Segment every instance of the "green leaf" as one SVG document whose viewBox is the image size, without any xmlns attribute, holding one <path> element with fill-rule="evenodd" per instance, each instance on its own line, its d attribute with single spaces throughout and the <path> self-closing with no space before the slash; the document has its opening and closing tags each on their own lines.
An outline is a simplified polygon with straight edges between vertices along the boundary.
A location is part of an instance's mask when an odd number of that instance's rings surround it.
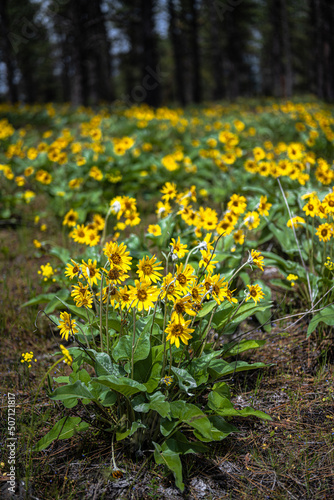
<svg viewBox="0 0 334 500">
<path fill-rule="evenodd" d="M 140 366 L 142 371 L 145 370 L 146 372 L 146 377 L 143 382 L 145 386 L 148 393 L 152 393 L 158 386 L 161 379 L 162 361 L 164 349 L 164 345 L 158 345 L 160 346 L 155 346 L 151 349 L 149 357 L 145 360 L 136 364 L 135 367 L 135 375 L 136 373 L 136 367 Z"/>
<path fill-rule="evenodd" d="M 25 307 L 34 305 L 46 302 L 49 302 L 53 300 L 55 296 L 55 294 L 53 293 L 44 293 L 46 294 L 41 294 L 28 301 L 21 305 L 21 307 Z"/>
<path fill-rule="evenodd" d="M 50 250 L 49 253 L 56 256 L 65 264 L 66 264 L 70 261 L 71 255 L 70 251 L 69 250 L 62 247 L 57 246 L 53 246 Z"/>
<path fill-rule="evenodd" d="M 176 376 L 178 380 L 178 384 L 181 389 L 191 396 L 190 390 L 193 388 L 197 387 L 197 384 L 193 377 L 189 374 L 187 370 L 181 368 L 173 367 L 171 369 L 172 371 Z"/>
<path fill-rule="evenodd" d="M 151 396 L 148 396 L 150 400 L 148 403 L 144 403 L 133 405 L 133 409 L 138 412 L 146 413 L 151 410 L 153 410 L 160 414 L 163 417 L 169 417 L 170 411 L 170 406 L 169 402 L 165 400 L 165 395 L 159 391 L 158 391 Z"/>
<path fill-rule="evenodd" d="M 333 326 L 334 324 L 334 305 L 330 305 L 325 308 L 316 314 L 311 320 L 308 327 L 307 334 L 307 339 L 317 327 L 320 322 L 322 322 L 329 326 Z"/>
<path fill-rule="evenodd" d="M 256 410 L 250 407 L 246 407 L 242 409 L 238 410 L 233 407 L 233 405 L 229 399 L 215 391 L 211 391 L 209 395 L 208 400 L 208 407 L 215 411 L 218 415 L 223 416 L 238 416 L 242 417 L 253 416 L 266 420 L 271 420 L 271 417 L 262 411 Z"/>
<path fill-rule="evenodd" d="M 191 427 L 198 430 L 203 436 L 213 441 L 213 437 L 211 431 L 211 425 L 209 421 L 207 416 L 195 405 L 186 402 L 182 400 L 178 401 L 174 401 L 170 403 L 171 413 L 171 417 L 178 419 L 179 422 L 183 422 L 187 424 Z"/>
<path fill-rule="evenodd" d="M 213 378 L 213 379 L 217 379 L 224 376 L 229 375 L 233 373 L 261 368 L 268 366 L 265 364 L 260 362 L 251 364 L 243 361 L 238 361 L 230 363 L 224 360 L 220 359 L 215 359 L 210 362 L 208 369 L 208 371 Z"/>
<path fill-rule="evenodd" d="M 119 441 L 120 441 L 132 435 L 136 432 L 138 428 L 146 428 L 146 426 L 140 422 L 135 421 L 134 423 L 133 421 L 131 428 L 127 430 L 124 432 L 116 432 L 116 440 Z"/>
<path fill-rule="evenodd" d="M 96 383 L 108 386 L 115 391 L 120 393 L 127 397 L 128 397 L 139 392 L 145 392 L 146 390 L 145 385 L 141 384 L 136 381 L 126 377 L 120 376 L 109 375 L 107 376 L 100 376 L 92 380 L 92 383 Z"/>
<path fill-rule="evenodd" d="M 262 305 L 258 304 L 256 304 L 252 301 L 245 304 L 241 306 L 239 310 L 236 314 L 233 319 L 233 323 L 240 323 L 249 317 L 258 312 L 262 312 L 268 310 L 266 309 L 270 309 L 272 303 L 266 303 Z"/>
<path fill-rule="evenodd" d="M 224 348 L 224 356 L 232 356 L 237 355 L 251 349 L 256 349 L 264 345 L 266 341 L 264 340 L 243 340 L 237 343 L 233 342 L 225 345 Z"/>
<path fill-rule="evenodd" d="M 87 316 L 92 324 L 93 320 L 94 322 L 95 316 L 93 312 L 87 309 L 83 309 L 67 303 L 58 296 L 55 297 L 70 311 L 77 316 L 87 321 Z"/>
<path fill-rule="evenodd" d="M 61 308 L 62 303 L 60 302 L 59 297 L 63 300 L 67 299 L 70 293 L 68 289 L 62 289 L 57 292 L 57 298 L 55 295 L 53 298 L 49 303 L 44 310 L 45 314 L 49 314 L 51 313 L 57 309 Z"/>
<path fill-rule="evenodd" d="M 109 390 L 101 392 L 99 397 L 101 402 L 105 407 L 109 407 L 113 405 L 114 405 L 117 400 L 117 396 L 116 393 Z"/>
<path fill-rule="evenodd" d="M 223 417 L 218 415 L 212 415 L 208 418 L 211 428 L 211 437 L 204 436 L 199 430 L 194 430 L 194 436 L 198 438 L 199 440 L 203 442 L 220 441 L 224 439 L 233 432 L 238 432 L 237 428 L 231 424 L 225 421 Z"/>
<path fill-rule="evenodd" d="M 121 375 L 125 375 L 125 373 L 121 366 L 116 364 L 112 363 L 110 356 L 106 353 L 96 353 L 95 358 L 95 369 L 97 376 L 107 375 L 111 374 L 116 376 Z"/>
<path fill-rule="evenodd" d="M 82 431 L 86 430 L 89 426 L 89 424 L 85 422 L 81 422 L 81 417 L 65 417 L 58 421 L 54 426 L 44 437 L 40 439 L 34 447 L 32 451 L 41 451 L 48 447 L 54 440 L 58 440 L 67 439 L 71 437 L 75 434 Z"/>
<path fill-rule="evenodd" d="M 187 454 L 191 453 L 195 454 L 200 453 L 204 453 L 208 451 L 208 447 L 201 442 L 188 441 L 188 439 L 180 432 L 174 433 L 172 438 L 166 440 L 166 444 L 169 449 L 179 454 Z"/>
<path fill-rule="evenodd" d="M 59 387 L 50 395 L 50 399 L 59 400 L 64 400 L 72 398 L 86 398 L 91 400 L 95 399 L 91 393 L 83 383 L 79 380 L 72 384 L 68 384 L 64 386 Z"/>
<path fill-rule="evenodd" d="M 217 302 L 213 300 L 204 304 L 204 305 L 197 315 L 198 318 L 201 318 L 205 316 L 211 312 L 213 308 L 217 305 Z"/>
<path fill-rule="evenodd" d="M 223 308 L 216 312 L 213 316 L 212 323 L 216 325 L 217 329 L 221 328 L 225 323 L 225 322 L 228 317 L 232 312 L 232 311 L 236 306 L 231 305 L 227 302 L 223 302 Z"/>
<path fill-rule="evenodd" d="M 150 350 L 150 329 L 152 325 L 152 315 L 149 320 L 145 319 L 146 320 L 140 319 L 136 321 L 135 344 L 133 358 L 135 363 L 138 361 L 146 359 L 148 357 Z M 113 357 L 116 362 L 123 360 L 130 360 L 132 356 L 132 334 L 128 334 L 121 337 L 113 351 Z"/>
<path fill-rule="evenodd" d="M 184 484 L 182 481 L 182 464 L 180 458 L 179 453 L 173 451 L 169 449 L 165 442 L 163 447 L 153 441 L 153 444 L 155 448 L 154 456 L 156 464 L 163 464 L 167 466 L 172 472 L 174 476 L 176 485 L 183 493 L 184 489 Z"/>
<path fill-rule="evenodd" d="M 191 362 L 188 368 L 189 373 L 190 373 L 196 382 L 198 386 L 207 382 L 209 375 L 207 369 L 212 359 L 218 357 L 224 350 L 220 350 L 218 351 L 214 351 L 208 354 L 204 354 L 199 358 L 194 358 Z"/>
</svg>

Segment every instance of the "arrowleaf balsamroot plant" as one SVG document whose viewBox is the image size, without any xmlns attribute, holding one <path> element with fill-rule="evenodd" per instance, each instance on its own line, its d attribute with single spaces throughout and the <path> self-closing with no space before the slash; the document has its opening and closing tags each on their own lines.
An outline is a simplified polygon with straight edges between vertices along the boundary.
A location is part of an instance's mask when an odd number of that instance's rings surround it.
<svg viewBox="0 0 334 500">
<path fill-rule="evenodd" d="M 64 355 L 66 363 L 72 366 L 72 374 L 54 379 L 61 385 L 49 393 L 50 399 L 61 401 L 66 408 L 71 408 L 71 417 L 61 419 L 36 445 L 34 450 L 39 451 L 48 446 L 52 440 L 64 436 L 63 428 L 66 423 L 66 432 L 86 430 L 89 424 L 110 435 L 110 442 L 128 440 L 131 451 L 154 449 L 154 457 L 157 464 L 164 464 L 173 472 L 177 486 L 183 491 L 181 455 L 187 453 L 201 453 L 208 449 L 205 443 L 222 440 L 237 429 L 225 417 L 255 415 L 263 419 L 270 419 L 269 415 L 248 407 L 235 411 L 230 399 L 230 390 L 223 378 L 236 372 L 263 367 L 263 363 L 248 364 L 244 361 L 228 362 L 225 358 L 231 355 L 231 344 L 218 350 L 210 339 L 211 327 L 223 335 L 225 327 L 237 326 L 245 317 L 270 307 L 270 303 L 261 305 L 265 295 L 258 284 L 254 284 L 235 295 L 231 287 L 242 268 L 254 265 L 263 271 L 263 258 L 260 252 L 253 250 L 246 261 L 227 278 L 216 272 L 215 250 L 222 235 L 213 243 L 210 233 L 191 250 L 179 239 L 172 239 L 161 261 L 154 255 L 145 255 L 139 259 L 134 272 L 131 253 L 123 242 L 107 241 L 95 259 L 70 260 L 65 271 L 72 283 L 72 304 L 59 299 L 65 308 L 57 321 L 60 335 L 65 341 L 72 340 L 72 345 Z M 263 341 L 243 340 L 234 349 L 234 354 L 262 345 Z M 89 409 L 90 418 L 86 418 L 78 404 L 79 398 Z M 118 470 L 114 460 L 114 473 Z M 92 369 L 86 370 L 88 364 Z"/>
</svg>

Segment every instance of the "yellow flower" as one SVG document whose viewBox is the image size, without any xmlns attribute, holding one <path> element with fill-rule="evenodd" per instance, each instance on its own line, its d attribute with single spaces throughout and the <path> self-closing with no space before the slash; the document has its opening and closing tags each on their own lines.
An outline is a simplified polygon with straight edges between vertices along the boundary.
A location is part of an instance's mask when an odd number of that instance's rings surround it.
<svg viewBox="0 0 334 500">
<path fill-rule="evenodd" d="M 257 285 L 247 285 L 247 286 L 249 289 L 248 294 L 246 298 L 246 302 L 247 301 L 252 298 L 257 305 L 258 300 L 259 302 L 264 296 L 264 294 L 260 286 L 256 284 Z"/>
<path fill-rule="evenodd" d="M 138 311 L 146 310 L 147 311 L 150 307 L 154 307 L 154 304 L 157 300 L 159 294 L 159 290 L 156 286 L 152 286 L 147 282 L 140 283 L 139 280 L 135 280 L 135 287 L 131 286 L 129 291 L 132 303 L 132 307 L 137 307 Z"/>
<path fill-rule="evenodd" d="M 292 160 L 297 160 L 297 161 L 301 159 L 303 155 L 304 146 L 300 143 L 292 143 L 288 145 L 287 150 L 288 157 Z"/>
<path fill-rule="evenodd" d="M 184 344 L 188 345 L 188 340 L 193 337 L 189 334 L 195 330 L 187 327 L 192 320 L 185 321 L 183 317 L 179 316 L 175 321 L 170 321 L 165 331 L 168 334 L 165 341 L 170 341 L 171 345 L 175 343 L 175 347 L 179 348 L 180 344 L 180 339 Z"/>
<path fill-rule="evenodd" d="M 194 276 L 194 269 L 191 265 L 187 264 L 185 268 L 183 268 L 183 263 L 178 264 L 180 265 L 176 265 L 176 272 L 175 276 L 178 283 L 181 288 L 186 292 L 196 279 L 196 276 Z"/>
<path fill-rule="evenodd" d="M 265 151 L 260 147 L 255 147 L 253 150 L 253 154 L 256 161 L 259 161 L 265 158 Z"/>
<path fill-rule="evenodd" d="M 243 244 L 245 239 L 245 235 L 243 231 L 241 230 L 237 230 L 233 235 L 234 240 L 237 244 L 241 245 Z"/>
<path fill-rule="evenodd" d="M 333 234 L 333 227 L 331 224 L 325 223 L 320 225 L 319 225 L 317 230 L 315 234 L 318 236 L 320 241 L 325 241 L 325 242 L 329 241 Z"/>
<path fill-rule="evenodd" d="M 292 228 L 293 225 L 296 228 L 300 227 L 303 224 L 305 224 L 305 219 L 301 218 L 303 217 L 296 216 L 288 220 L 287 225 L 287 227 Z"/>
<path fill-rule="evenodd" d="M 196 314 L 195 309 L 194 311 L 193 305 L 190 299 L 191 297 L 187 295 L 187 296 L 181 298 L 177 298 L 174 303 L 171 319 L 172 321 L 176 320 L 178 316 L 183 316 L 183 314 L 187 314 L 191 316 L 195 316 Z"/>
<path fill-rule="evenodd" d="M 33 353 L 31 350 L 30 352 L 22 353 L 22 358 L 24 359 L 21 359 L 21 363 L 26 363 L 28 364 L 28 368 L 31 368 L 32 365 L 31 364 L 32 361 L 37 362 L 37 359 L 33 359 Z"/>
<path fill-rule="evenodd" d="M 52 180 L 52 176 L 46 171 L 42 169 L 41 169 L 36 172 L 36 176 L 35 177 L 37 181 L 41 183 L 46 185 L 50 184 Z"/>
<path fill-rule="evenodd" d="M 65 225 L 67 225 L 69 227 L 73 227 L 75 226 L 78 219 L 78 212 L 77 212 L 72 209 L 70 209 L 70 211 L 66 213 L 62 224 Z"/>
<path fill-rule="evenodd" d="M 35 197 L 35 193 L 33 191 L 29 190 L 28 190 L 24 192 L 23 197 L 25 199 L 26 203 L 30 203 L 31 200 Z"/>
<path fill-rule="evenodd" d="M 97 262 L 96 260 L 92 261 L 92 259 L 88 259 L 88 264 L 87 262 L 86 264 L 84 260 L 82 260 L 83 267 L 82 265 L 82 271 L 84 276 L 87 280 L 90 285 L 91 286 L 95 284 L 96 285 L 98 284 L 98 280 L 101 280 L 101 275 L 98 268 L 97 267 Z"/>
<path fill-rule="evenodd" d="M 272 204 L 268 203 L 267 200 L 267 196 L 261 196 L 260 201 L 258 208 L 258 211 L 260 215 L 264 216 L 268 216 L 269 214 L 269 209 L 271 208 Z"/>
<path fill-rule="evenodd" d="M 41 265 L 40 267 L 40 271 L 39 269 L 38 274 L 40 274 L 44 277 L 44 281 L 46 281 L 51 277 L 54 275 L 54 271 L 50 263 L 45 264 L 47 265 Z"/>
<path fill-rule="evenodd" d="M 201 250 L 202 259 L 199 262 L 199 268 L 204 267 L 206 272 L 211 273 L 214 269 L 215 265 L 218 261 L 213 260 L 216 256 L 216 254 L 213 254 L 209 251 L 205 250 Z"/>
<path fill-rule="evenodd" d="M 162 217 L 163 218 L 167 217 L 168 214 L 171 213 L 172 209 L 169 203 L 167 202 L 164 203 L 159 201 L 156 206 L 157 207 L 156 212 L 158 215 L 158 217 Z"/>
<path fill-rule="evenodd" d="M 163 279 L 163 283 L 161 287 L 161 299 L 165 299 L 170 300 L 174 302 L 178 297 L 182 295 L 183 292 L 176 279 L 171 273 L 168 273 Z"/>
<path fill-rule="evenodd" d="M 291 282 L 291 286 L 294 286 L 295 284 L 295 282 L 298 278 L 298 276 L 293 274 L 289 274 L 286 279 Z"/>
<path fill-rule="evenodd" d="M 256 251 L 252 249 L 251 252 L 251 263 L 254 263 L 257 267 L 263 271 L 264 270 L 263 265 L 263 257 L 260 252 Z"/>
<path fill-rule="evenodd" d="M 101 181 L 103 178 L 103 174 L 101 170 L 96 166 L 92 166 L 89 172 L 89 176 L 98 181 Z"/>
<path fill-rule="evenodd" d="M 63 355 L 65 359 L 64 358 L 64 362 L 70 366 L 72 365 L 73 359 L 70 354 L 68 350 L 61 344 L 60 343 L 60 348 Z"/>
<path fill-rule="evenodd" d="M 97 245 L 98 244 L 100 240 L 100 236 L 96 230 L 94 229 L 88 229 L 86 233 L 86 237 L 85 242 L 86 244 L 92 247 Z"/>
<path fill-rule="evenodd" d="M 107 283 L 114 284 L 120 284 L 129 277 L 123 270 L 123 269 L 117 266 L 111 266 L 109 270 L 109 272 L 107 269 L 103 268 L 103 269 L 106 273 Z"/>
<path fill-rule="evenodd" d="M 160 236 L 162 234 L 161 229 L 161 227 L 157 224 L 153 225 L 149 225 L 147 231 L 148 233 L 153 235 L 156 236 Z"/>
<path fill-rule="evenodd" d="M 34 238 L 33 243 L 36 249 L 37 248 L 41 248 L 42 244 L 36 239 L 35 240 Z"/>
<path fill-rule="evenodd" d="M 305 214 L 311 216 L 311 217 L 315 217 L 317 214 L 320 203 L 319 199 L 315 196 L 312 196 L 308 201 L 306 205 L 304 205 L 303 210 L 304 212 L 305 210 Z"/>
<path fill-rule="evenodd" d="M 167 181 L 160 191 L 161 192 L 163 193 L 162 199 L 166 201 L 168 201 L 175 198 L 177 194 L 176 184 L 168 182 Z"/>
<path fill-rule="evenodd" d="M 233 213 L 237 214 L 241 214 L 245 212 L 247 204 L 247 200 L 244 196 L 240 196 L 236 194 L 233 194 L 230 199 L 228 203 L 228 207 Z"/>
<path fill-rule="evenodd" d="M 75 178 L 71 180 L 70 180 L 68 184 L 69 188 L 72 189 L 79 189 L 82 184 L 84 180 L 83 178 Z"/>
<path fill-rule="evenodd" d="M 128 248 L 123 243 L 119 244 L 116 242 L 107 242 L 103 249 L 104 254 L 107 256 L 111 266 L 117 266 L 121 268 L 126 273 L 131 267 L 132 257 L 129 256 L 130 252 L 125 250 Z"/>
<path fill-rule="evenodd" d="M 219 304 L 224 301 L 228 294 L 228 283 L 226 282 L 224 277 L 222 278 L 218 274 L 211 276 L 211 273 L 207 273 L 209 274 L 205 277 L 204 284 L 206 291 L 209 291 L 215 301 Z"/>
<path fill-rule="evenodd" d="M 258 227 L 260 223 L 260 218 L 257 212 L 253 211 L 251 212 L 247 212 L 247 213 L 243 219 L 244 223 L 249 230 L 254 229 Z"/>
<path fill-rule="evenodd" d="M 57 328 L 61 329 L 60 330 L 60 334 L 67 342 L 69 335 L 74 335 L 78 333 L 78 329 L 76 327 L 76 321 L 71 319 L 71 314 L 70 314 L 65 311 L 65 312 L 60 313 L 60 323 Z"/>
<path fill-rule="evenodd" d="M 180 241 L 180 237 L 179 236 L 176 242 L 174 238 L 171 239 L 172 243 L 170 243 L 172 254 L 176 255 L 179 258 L 183 258 L 186 253 L 188 253 L 187 246 L 187 245 L 181 243 Z"/>
<path fill-rule="evenodd" d="M 325 196 L 324 200 L 322 201 L 322 205 L 324 208 L 326 213 L 334 213 L 334 193 L 329 193 L 329 194 Z"/>
<path fill-rule="evenodd" d="M 64 274 L 72 280 L 75 276 L 80 277 L 82 276 L 82 273 L 80 265 L 75 262 L 75 261 L 71 259 L 71 261 L 73 265 L 69 264 L 66 265 L 66 268 Z"/>
<path fill-rule="evenodd" d="M 75 242 L 82 244 L 86 244 L 86 240 L 87 228 L 82 224 L 83 225 L 78 225 L 73 229 L 69 235 Z"/>
<path fill-rule="evenodd" d="M 140 280 L 142 280 L 155 283 L 161 279 L 161 274 L 159 271 L 163 269 L 163 266 L 160 266 L 161 262 L 156 262 L 156 258 L 154 255 L 151 259 L 147 256 L 139 261 L 137 274 L 139 275 Z"/>
</svg>

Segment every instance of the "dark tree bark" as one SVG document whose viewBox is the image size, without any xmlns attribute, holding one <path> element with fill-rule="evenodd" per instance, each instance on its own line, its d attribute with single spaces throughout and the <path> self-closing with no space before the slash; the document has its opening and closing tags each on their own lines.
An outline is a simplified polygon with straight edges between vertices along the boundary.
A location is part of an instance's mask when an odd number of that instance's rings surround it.
<svg viewBox="0 0 334 500">
<path fill-rule="evenodd" d="M 169 31 L 173 50 L 174 64 L 174 71 L 176 87 L 176 91 L 177 99 L 183 107 L 186 105 L 185 87 L 184 78 L 184 68 L 182 60 L 183 56 L 182 33 L 179 27 L 179 21 L 177 17 L 173 0 L 168 0 L 169 26 Z"/>
<path fill-rule="evenodd" d="M 141 0 L 141 16 L 142 38 L 143 49 L 142 66 L 142 76 L 143 80 L 142 85 L 146 93 L 144 100 L 147 104 L 156 107 L 160 105 L 161 99 L 161 77 L 155 78 L 152 76 L 152 72 L 156 72 L 158 65 L 158 58 L 157 37 L 155 31 L 153 12 L 154 4 L 154 0 Z"/>
<path fill-rule="evenodd" d="M 2 49 L 4 62 L 6 66 L 7 80 L 9 98 L 12 103 L 16 103 L 18 100 L 18 94 L 17 87 L 14 81 L 15 66 L 14 65 L 14 56 L 9 37 L 9 21 L 7 12 L 8 4 L 8 0 L 0 0 L 0 21 L 2 37 Z"/>
<path fill-rule="evenodd" d="M 218 100 L 223 98 L 225 94 L 224 89 L 224 75 L 223 66 L 224 50 L 222 45 L 223 31 L 222 19 L 217 16 L 217 11 L 214 4 L 211 0 L 207 0 L 207 5 L 209 10 L 210 32 L 210 41 L 211 63 L 212 73 L 214 82 L 213 95 L 213 100 Z"/>
<path fill-rule="evenodd" d="M 282 33 L 281 39 L 282 41 L 283 67 L 283 75 L 282 93 L 284 97 L 291 97 L 293 90 L 293 80 L 292 61 L 290 33 L 286 0 L 280 0 L 281 13 Z"/>
<path fill-rule="evenodd" d="M 201 67 L 200 54 L 199 44 L 198 23 L 198 15 L 197 4 L 196 0 L 190 0 L 190 10 L 191 16 L 190 29 L 192 66 L 192 78 L 193 100 L 196 103 L 200 103 L 202 99 Z"/>
</svg>

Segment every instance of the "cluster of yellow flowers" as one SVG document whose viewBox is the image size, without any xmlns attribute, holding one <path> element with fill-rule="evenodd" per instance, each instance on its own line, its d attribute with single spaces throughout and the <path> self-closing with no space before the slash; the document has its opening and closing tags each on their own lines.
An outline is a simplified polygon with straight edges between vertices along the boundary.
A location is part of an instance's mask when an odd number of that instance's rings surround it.
<svg viewBox="0 0 334 500">
<path fill-rule="evenodd" d="M 334 224 L 333 220 L 334 214 L 334 187 L 331 192 L 326 195 L 321 202 L 315 191 L 306 194 L 301 197 L 302 200 L 307 200 L 306 204 L 303 206 L 303 210 L 306 216 L 313 218 L 317 217 L 322 220 L 327 220 L 329 221 L 318 225 L 315 234 L 321 241 L 328 242 L 334 234 Z M 288 220 L 287 226 L 291 228 L 293 224 L 295 228 L 297 228 L 306 224 L 305 218 L 298 216 Z"/>
<path fill-rule="evenodd" d="M 112 241 L 105 244 L 103 248 L 103 252 L 107 259 L 106 264 L 102 267 L 97 267 L 97 261 L 89 258 L 86 263 L 83 259 L 81 264 L 73 260 L 66 266 L 65 275 L 72 279 L 77 278 L 77 284 L 73 285 L 71 295 L 77 307 L 91 308 L 97 305 L 97 301 L 120 310 L 122 314 L 134 309 L 139 312 L 146 311 L 157 306 L 158 301 L 162 300 L 171 307 L 171 313 L 170 320 L 165 330 L 167 334 L 166 340 L 179 347 L 181 341 L 187 345 L 193 330 L 189 325 L 202 307 L 204 300 L 212 298 L 216 301 L 217 305 L 221 304 L 225 299 L 231 303 L 238 303 L 229 287 L 229 282 L 219 274 L 214 274 L 216 261 L 213 251 L 212 234 L 208 233 L 203 241 L 196 247 L 189 251 L 186 244 L 181 243 L 180 238 L 171 240 L 169 254 L 167 259 L 171 258 L 173 262 L 197 250 L 201 252 L 201 259 L 199 263 L 199 270 L 203 268 L 202 274 L 197 275 L 194 267 L 186 261 L 173 265 L 173 273 L 167 270 L 164 277 L 161 272 L 164 268 L 154 254 L 152 257 L 146 256 L 139 260 L 136 273 L 138 278 L 134 280 L 134 285 L 125 285 L 131 268 L 132 258 L 125 244 Z M 70 334 L 75 334 L 78 330 L 75 322 L 67 312 L 61 313 L 60 332 L 67 339 Z M 248 285 L 248 293 L 245 300 L 253 299 L 256 304 L 264 295 L 259 285 Z M 263 258 L 260 253 L 252 250 L 248 263 L 254 264 L 263 271 Z M 99 289 L 94 292 L 94 285 Z"/>
<path fill-rule="evenodd" d="M 63 225 L 74 228 L 69 234 L 69 235 L 74 241 L 80 244 L 84 244 L 88 246 L 94 246 L 98 244 L 101 237 L 99 233 L 103 230 L 105 225 L 105 221 L 103 217 L 98 214 L 94 214 L 92 218 L 92 222 L 85 225 L 83 224 L 77 224 L 79 216 L 78 212 L 77 212 L 72 209 L 65 214 L 63 221 Z"/>
<path fill-rule="evenodd" d="M 189 226 L 193 226 L 195 231 L 196 236 L 200 238 L 203 230 L 212 232 L 215 231 L 219 234 L 229 235 L 234 231 L 233 235 L 235 243 L 242 245 L 245 239 L 245 231 L 255 229 L 260 225 L 260 216 L 268 216 L 272 204 L 268 202 L 266 196 L 261 196 L 256 210 L 247 211 L 247 201 L 246 197 L 237 194 L 233 194 L 227 204 L 227 209 L 220 221 L 216 210 L 209 208 L 199 207 L 198 211 L 192 207 L 191 202 L 196 202 L 196 187 L 192 186 L 188 191 L 178 193 L 175 183 L 167 182 L 161 189 L 163 201 L 158 202 L 156 212 L 160 218 L 165 217 L 172 212 L 171 200 L 175 201 L 178 205 L 179 209 L 177 213 L 181 215 L 182 220 Z M 159 234 L 159 229 L 150 226 L 149 232 L 153 234 Z"/>
<path fill-rule="evenodd" d="M 24 353 L 22 353 L 22 356 L 21 363 L 27 363 L 29 369 L 32 365 L 31 364 L 32 361 L 37 362 L 37 361 L 36 357 L 34 360 L 34 356 L 32 351 Z"/>
<path fill-rule="evenodd" d="M 40 266 L 40 270 L 38 270 L 38 274 L 40 274 L 43 278 L 44 281 L 47 281 L 54 276 L 54 275 L 57 271 L 57 269 L 53 269 L 53 268 L 50 263 L 46 263 L 48 264 L 42 265 Z M 55 281 L 54 277 L 52 281 Z"/>
</svg>

